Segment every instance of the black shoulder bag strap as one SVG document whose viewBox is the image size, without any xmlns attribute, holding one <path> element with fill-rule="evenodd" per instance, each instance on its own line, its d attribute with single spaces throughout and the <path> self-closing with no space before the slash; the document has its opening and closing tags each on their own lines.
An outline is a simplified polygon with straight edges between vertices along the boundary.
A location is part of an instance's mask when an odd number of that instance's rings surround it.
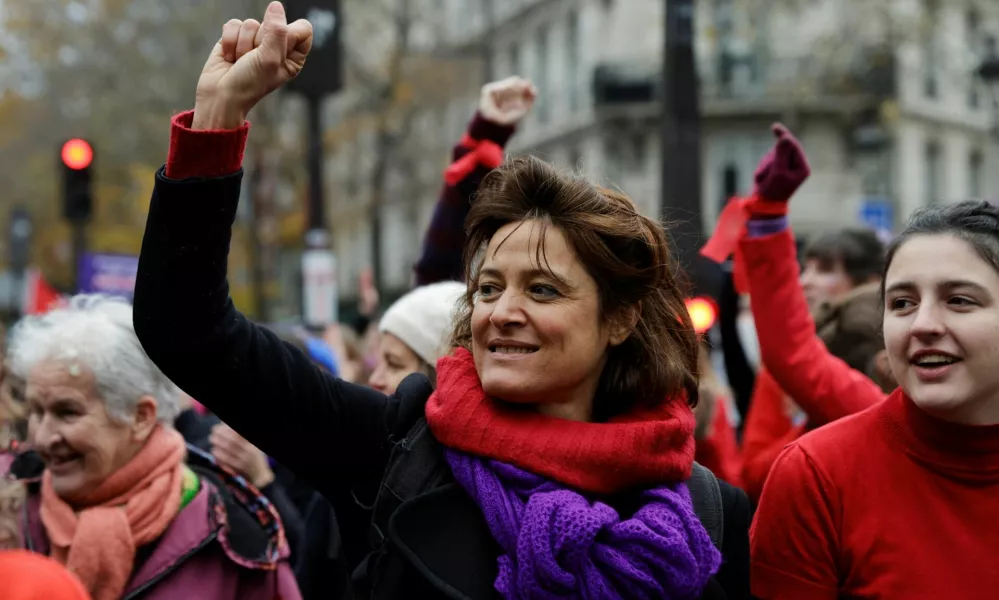
<svg viewBox="0 0 999 600">
<path fill-rule="evenodd" d="M 686 482 L 692 498 L 693 506 L 696 514 L 709 535 L 716 548 L 721 551 L 723 546 L 724 516 L 720 487 L 717 479 L 713 473 L 708 469 L 695 462 L 693 466 L 691 478 Z"/>
</svg>

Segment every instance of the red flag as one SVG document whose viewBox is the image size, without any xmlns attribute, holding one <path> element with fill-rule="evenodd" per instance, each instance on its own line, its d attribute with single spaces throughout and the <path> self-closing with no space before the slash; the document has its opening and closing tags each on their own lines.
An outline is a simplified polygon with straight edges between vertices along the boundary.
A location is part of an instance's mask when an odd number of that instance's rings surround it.
<svg viewBox="0 0 999 600">
<path fill-rule="evenodd" d="M 65 298 L 47 282 L 39 271 L 34 268 L 26 272 L 22 302 L 22 315 L 33 315 L 42 314 L 65 305 Z"/>
</svg>

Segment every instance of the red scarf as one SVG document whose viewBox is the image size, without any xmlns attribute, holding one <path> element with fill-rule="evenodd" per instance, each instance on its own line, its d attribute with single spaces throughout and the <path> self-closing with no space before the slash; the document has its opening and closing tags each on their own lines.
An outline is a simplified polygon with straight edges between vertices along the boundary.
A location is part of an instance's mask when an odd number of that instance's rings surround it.
<svg viewBox="0 0 999 600">
<path fill-rule="evenodd" d="M 482 390 L 471 353 L 465 349 L 457 349 L 454 355 L 440 359 L 437 368 L 437 388 L 426 404 L 426 417 L 436 439 L 449 448 L 508 463 L 583 491 L 605 494 L 685 480 L 690 476 L 694 453 L 694 415 L 682 398 L 669 399 L 655 408 L 638 410 L 603 423 L 576 422 L 516 409 L 487 397 Z"/>
</svg>

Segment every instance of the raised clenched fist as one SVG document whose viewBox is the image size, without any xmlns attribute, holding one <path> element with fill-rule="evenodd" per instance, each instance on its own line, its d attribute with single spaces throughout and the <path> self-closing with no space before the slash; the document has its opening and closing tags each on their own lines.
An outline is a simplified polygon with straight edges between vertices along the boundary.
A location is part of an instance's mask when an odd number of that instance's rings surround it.
<svg viewBox="0 0 999 600">
<path fill-rule="evenodd" d="M 497 124 L 511 126 L 516 124 L 528 114 L 533 106 L 538 91 L 529 80 L 515 76 L 487 84 L 482 88 L 478 112 L 487 120 Z"/>
<path fill-rule="evenodd" d="M 809 176 L 811 172 L 809 164 L 801 144 L 786 127 L 778 123 L 771 127 L 775 140 L 775 145 L 761 160 L 754 174 L 754 182 L 755 192 L 769 201 L 786 202 Z"/>
<path fill-rule="evenodd" d="M 301 19 L 288 25 L 284 7 L 277 1 L 268 4 L 262 23 L 252 19 L 243 21 L 232 19 L 223 26 L 221 39 L 215 45 L 203 69 L 197 88 L 193 128 L 198 129 L 231 129 L 240 127 L 249 111 L 264 97 L 298 75 L 312 46 L 313 35 L 311 23 Z"/>
</svg>

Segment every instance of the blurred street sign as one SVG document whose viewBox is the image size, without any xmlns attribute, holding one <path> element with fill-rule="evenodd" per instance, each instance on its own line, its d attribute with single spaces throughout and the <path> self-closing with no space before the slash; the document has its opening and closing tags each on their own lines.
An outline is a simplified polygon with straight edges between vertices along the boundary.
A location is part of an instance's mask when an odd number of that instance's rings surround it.
<svg viewBox="0 0 999 600">
<path fill-rule="evenodd" d="M 78 293 L 99 293 L 126 298 L 132 300 L 138 264 L 138 257 L 125 255 L 109 254 L 84 253 L 79 261 Z"/>
<path fill-rule="evenodd" d="M 891 232 L 894 227 L 894 212 L 892 204 L 888 199 L 875 197 L 864 199 L 861 203 L 859 214 L 859 220 L 861 224 L 878 232 Z"/>
<path fill-rule="evenodd" d="M 303 292 L 303 320 L 306 325 L 320 327 L 326 326 L 338 322 L 338 294 L 336 272 L 336 260 L 333 252 L 325 249 L 308 249 L 303 252 L 302 257 Z"/>
<path fill-rule="evenodd" d="M 341 36 L 342 22 L 340 7 L 340 0 L 286 0 L 285 4 L 289 22 L 302 18 L 309 20 L 313 27 L 313 46 L 305 65 L 300 74 L 287 85 L 287 89 L 313 97 L 319 97 L 339 91 L 343 83 L 343 64 Z"/>
</svg>

